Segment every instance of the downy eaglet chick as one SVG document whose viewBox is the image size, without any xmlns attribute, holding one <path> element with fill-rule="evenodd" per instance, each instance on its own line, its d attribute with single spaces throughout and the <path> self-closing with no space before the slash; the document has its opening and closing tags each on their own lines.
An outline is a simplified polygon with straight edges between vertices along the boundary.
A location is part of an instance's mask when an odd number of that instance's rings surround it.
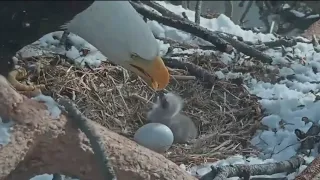
<svg viewBox="0 0 320 180">
<path fill-rule="evenodd" d="M 148 121 L 155 123 L 161 123 L 169 127 L 173 133 L 174 137 L 174 143 L 187 143 L 196 138 L 198 134 L 198 131 L 195 125 L 191 119 L 185 115 L 180 112 L 183 107 L 183 103 L 181 97 L 178 96 L 172 93 L 163 94 L 161 93 L 157 98 L 156 102 L 148 113 L 147 116 Z"/>
</svg>

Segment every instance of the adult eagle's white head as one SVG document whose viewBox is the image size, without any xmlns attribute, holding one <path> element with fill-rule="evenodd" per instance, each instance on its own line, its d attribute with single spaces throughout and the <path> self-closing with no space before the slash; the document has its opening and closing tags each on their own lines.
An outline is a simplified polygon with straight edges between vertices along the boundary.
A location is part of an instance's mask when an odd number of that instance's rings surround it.
<svg viewBox="0 0 320 180">
<path fill-rule="evenodd" d="M 151 87 L 156 90 L 160 90 L 165 88 L 169 81 L 169 75 L 168 70 L 165 66 L 163 61 L 159 55 L 159 46 L 151 31 L 140 15 L 135 10 L 128 1 L 95 1 L 92 5 L 82 12 L 75 16 L 72 20 L 62 27 L 67 30 L 82 37 L 98 49 L 111 61 L 135 73 L 143 79 Z"/>
</svg>

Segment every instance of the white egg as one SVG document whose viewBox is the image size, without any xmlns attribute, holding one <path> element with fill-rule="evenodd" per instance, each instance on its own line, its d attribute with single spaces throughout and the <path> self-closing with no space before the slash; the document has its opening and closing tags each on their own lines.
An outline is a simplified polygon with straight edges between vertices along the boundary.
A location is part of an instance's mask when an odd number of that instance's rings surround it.
<svg viewBox="0 0 320 180">
<path fill-rule="evenodd" d="M 173 142 L 174 138 L 173 134 L 169 127 L 160 123 L 148 123 L 137 130 L 134 136 L 134 140 L 139 144 L 147 148 L 159 153 L 162 153 L 168 150 L 171 146 Z"/>
</svg>

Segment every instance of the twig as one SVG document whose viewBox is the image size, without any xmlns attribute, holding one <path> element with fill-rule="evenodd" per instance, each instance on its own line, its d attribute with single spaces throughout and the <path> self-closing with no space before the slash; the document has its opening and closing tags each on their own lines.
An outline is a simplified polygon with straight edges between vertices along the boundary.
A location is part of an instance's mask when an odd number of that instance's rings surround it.
<svg viewBox="0 0 320 180">
<path fill-rule="evenodd" d="M 67 39 L 70 33 L 69 31 L 64 31 L 60 40 L 59 45 L 61 46 L 65 46 L 67 41 Z"/>
<path fill-rule="evenodd" d="M 189 6 L 189 1 L 181 1 L 181 4 L 183 8 L 187 9 L 191 8 Z"/>
<path fill-rule="evenodd" d="M 199 25 L 200 23 L 200 17 L 202 5 L 202 0 L 197 0 L 195 10 L 195 23 Z"/>
<path fill-rule="evenodd" d="M 231 0 L 226 0 L 225 3 L 225 13 L 224 14 L 232 20 L 233 12 L 233 5 Z"/>
<path fill-rule="evenodd" d="M 189 76 L 175 75 L 171 75 L 171 79 L 172 78 L 176 80 L 196 80 L 196 77 L 194 76 Z"/>
<path fill-rule="evenodd" d="M 313 34 L 312 37 L 312 43 L 314 47 L 319 46 L 319 43 L 317 38 L 315 34 Z"/>
<path fill-rule="evenodd" d="M 190 9 L 191 5 L 191 1 L 189 0 L 187 2 L 187 9 Z"/>
<path fill-rule="evenodd" d="M 272 58 L 268 55 L 252 47 L 251 47 L 245 43 L 234 39 L 228 35 L 226 35 L 222 33 L 221 32 L 219 37 L 220 37 L 228 42 L 236 49 L 246 55 L 257 58 L 259 60 L 265 63 L 271 64 L 272 62 Z"/>
<path fill-rule="evenodd" d="M 189 19 L 185 12 L 182 12 L 182 15 L 184 19 L 189 20 Z"/>
<path fill-rule="evenodd" d="M 99 162 L 103 175 L 104 176 L 106 180 L 116 180 L 115 172 L 114 171 L 109 161 L 109 159 L 104 151 L 105 151 L 100 139 L 99 135 L 91 128 L 89 122 L 88 124 L 89 119 L 88 119 L 83 115 L 82 114 L 71 101 L 63 98 L 59 98 L 58 102 L 61 107 L 60 108 L 66 112 L 68 118 L 70 118 L 77 127 L 86 135 L 89 140 L 97 160 Z"/>
<path fill-rule="evenodd" d="M 295 39 L 289 39 L 291 40 L 283 39 L 279 39 L 279 40 L 267 42 L 264 43 L 264 45 L 270 48 L 273 48 L 282 46 L 287 47 L 291 47 L 297 45 L 297 40 Z"/>
<path fill-rule="evenodd" d="M 295 129 L 295 134 L 299 139 L 301 142 L 300 148 L 299 148 L 298 152 L 300 152 L 307 155 L 310 155 L 311 151 L 314 147 L 315 144 L 319 142 L 320 125 L 318 123 L 312 122 L 312 126 L 310 127 L 306 133 L 298 129 Z M 304 119 L 306 118 L 305 116 L 303 119 L 303 121 L 307 121 L 305 120 Z M 310 150 L 309 151 L 309 152 L 306 151 Z"/>
<path fill-rule="evenodd" d="M 283 39 L 279 39 L 279 40 L 267 42 L 263 43 L 264 44 L 254 45 L 255 50 L 256 49 L 262 51 L 272 48 L 279 47 L 292 47 L 298 44 L 296 43 L 300 41 L 297 41 L 297 39 L 289 39 L 291 40 Z"/>
<path fill-rule="evenodd" d="M 130 96 L 138 99 L 142 101 L 147 104 L 153 105 L 156 104 L 151 101 L 144 98 L 137 94 L 133 94 Z"/>
<path fill-rule="evenodd" d="M 167 38 L 163 38 L 161 37 L 155 36 L 155 38 L 161 40 L 165 43 L 169 43 L 172 46 L 181 46 L 187 49 L 199 49 L 199 46 L 195 44 L 191 44 L 187 42 L 183 42 L 179 41 L 169 38 L 165 37 Z"/>
<path fill-rule="evenodd" d="M 238 7 L 243 7 L 246 0 L 241 0 L 238 5 Z"/>
<path fill-rule="evenodd" d="M 164 16 L 180 20 L 184 20 L 184 18 L 175 13 L 168 10 L 166 8 L 159 4 L 155 2 L 151 1 L 141 1 L 142 3 L 147 5 L 154 9 L 160 13 Z"/>
<path fill-rule="evenodd" d="M 119 94 L 124 105 L 128 113 L 130 113 L 130 110 L 128 106 L 127 105 L 126 101 L 125 101 L 120 89 L 119 89 L 114 80 L 114 78 L 110 77 L 112 78 L 110 78 L 114 85 L 114 86 Z"/>
<path fill-rule="evenodd" d="M 131 1 L 130 2 L 137 12 L 146 17 L 149 19 L 154 20 L 167 26 L 170 26 L 175 28 L 192 34 L 198 37 L 210 42 L 217 47 L 218 50 L 224 52 L 231 52 L 230 50 L 230 46 L 227 42 L 223 40 L 211 31 L 207 29 L 197 25 L 189 20 L 188 22 L 184 20 L 183 21 L 170 18 L 169 17 L 161 16 L 155 13 L 150 11 L 139 4 Z"/>
<path fill-rule="evenodd" d="M 270 29 L 270 23 L 269 25 L 268 17 L 270 13 L 269 11 L 265 11 L 264 8 L 264 2 L 262 1 L 255 1 L 257 6 L 258 6 L 259 10 L 260 18 L 258 19 L 262 20 L 262 21 L 264 24 L 267 30 L 268 33 Z"/>
<path fill-rule="evenodd" d="M 250 178 L 250 180 L 288 180 L 288 178 L 286 177 L 275 178 L 265 177 L 252 177 L 254 178 Z"/>
<path fill-rule="evenodd" d="M 55 173 L 54 175 L 53 173 L 53 177 L 52 180 L 62 180 L 62 176 L 59 174 Z"/>
<path fill-rule="evenodd" d="M 190 74 L 190 75 L 194 76 L 198 79 L 206 83 L 211 87 L 213 86 L 217 78 L 216 75 L 212 74 L 208 71 L 204 69 L 203 68 L 189 62 L 183 62 L 176 59 L 165 57 L 163 57 L 163 59 L 165 63 L 165 65 L 171 68 L 174 68 L 183 69 L 189 72 Z"/>
<path fill-rule="evenodd" d="M 312 43 L 315 51 L 319 53 L 320 52 L 320 48 L 318 39 L 314 33 L 312 36 Z"/>
<path fill-rule="evenodd" d="M 295 156 L 289 160 L 273 163 L 262 164 L 248 165 L 240 165 L 242 164 L 233 165 L 218 167 L 217 168 L 212 166 L 212 171 L 206 174 L 199 179 L 201 180 L 224 180 L 228 178 L 229 177 L 242 176 L 250 177 L 248 176 L 265 175 L 270 175 L 284 172 L 289 173 L 293 172 L 302 165 L 306 163 L 302 156 Z"/>
<path fill-rule="evenodd" d="M 244 12 L 243 13 L 239 21 L 240 25 L 242 26 L 244 22 L 244 20 L 253 3 L 255 1 L 249 1 Z M 239 5 L 240 7 L 240 2 Z M 242 1 L 241 3 L 243 3 Z"/>
<path fill-rule="evenodd" d="M 270 34 L 273 33 L 275 25 L 275 21 L 272 21 L 269 32 Z"/>
</svg>

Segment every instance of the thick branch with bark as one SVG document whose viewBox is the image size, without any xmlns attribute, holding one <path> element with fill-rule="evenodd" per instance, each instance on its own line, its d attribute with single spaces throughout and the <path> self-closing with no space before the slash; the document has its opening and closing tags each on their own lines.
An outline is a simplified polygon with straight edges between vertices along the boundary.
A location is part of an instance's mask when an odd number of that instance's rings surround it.
<svg viewBox="0 0 320 180">
<path fill-rule="evenodd" d="M 183 17 L 178 15 L 175 13 L 168 10 L 161 5 L 155 2 L 151 1 L 140 1 L 143 3 L 147 5 L 156 10 L 164 16 L 170 17 L 176 19 L 181 20 L 185 19 Z"/>
<path fill-rule="evenodd" d="M 272 57 L 250 46 L 243 42 L 239 41 L 228 35 L 225 35 L 222 33 L 221 32 L 219 37 L 220 37 L 227 41 L 228 42 L 236 49 L 244 54 L 249 55 L 252 57 L 254 57 L 261 61 L 265 63 L 271 64 L 272 62 Z"/>
<path fill-rule="evenodd" d="M 318 157 L 314 159 L 311 164 L 296 177 L 295 178 L 294 180 L 316 180 L 315 176 L 319 176 L 320 172 L 320 157 Z"/>
<path fill-rule="evenodd" d="M 254 1 L 249 1 L 244 12 L 243 13 L 239 21 L 239 22 L 242 27 L 244 23 L 244 19 L 245 19 L 247 14 L 252 6 L 252 5 Z"/>
<path fill-rule="evenodd" d="M 202 7 L 202 0 L 197 0 L 195 10 L 195 23 L 199 25 L 200 23 L 200 18 L 201 20 L 200 16 Z"/>
<path fill-rule="evenodd" d="M 100 167 L 93 152 L 89 141 L 85 134 L 78 130 L 74 123 L 68 120 L 64 115 L 60 115 L 59 119 L 52 119 L 48 113 L 47 108 L 44 103 L 37 102 L 19 94 L 14 90 L 10 86 L 4 78 L 0 76 L 0 116 L 3 118 L 11 118 L 15 123 L 10 139 L 10 143 L 0 148 L 0 180 L 28 180 L 36 175 L 47 173 L 52 174 L 56 173 L 71 176 L 75 176 L 82 180 L 105 180 L 102 175 Z M 108 153 L 109 158 L 117 176 L 117 180 L 124 180 L 131 179 L 135 180 L 156 179 L 175 179 L 194 180 L 195 178 L 190 175 L 175 164 L 161 155 L 140 146 L 126 138 L 108 130 L 100 125 L 92 121 L 87 121 L 100 137 L 100 141 L 105 149 L 103 153 Z"/>
<path fill-rule="evenodd" d="M 213 44 L 218 50 L 222 52 L 226 52 L 230 53 L 233 49 L 232 46 L 239 51 L 248 56 L 255 57 L 263 62 L 267 63 L 271 63 L 272 59 L 269 55 L 265 54 L 258 50 L 244 43 L 234 39 L 230 36 L 225 33 L 214 32 L 209 30 L 194 23 L 189 21 L 173 19 L 168 17 L 162 16 L 150 11 L 139 4 L 131 1 L 132 6 L 136 9 L 136 11 L 145 17 L 149 19 L 157 21 L 157 22 L 189 33 L 205 40 Z"/>
<path fill-rule="evenodd" d="M 158 22 L 167 26 L 173 27 L 180 30 L 190 33 L 211 43 L 216 46 L 219 51 L 226 52 L 231 52 L 230 48 L 231 49 L 227 42 L 223 40 L 211 31 L 207 29 L 197 25 L 196 24 L 189 21 L 185 21 L 169 18 L 170 17 L 161 16 L 155 13 L 150 11 L 139 4 L 131 1 L 132 6 L 136 9 L 136 11 L 142 15 L 142 16 L 146 17 L 151 20 L 154 20 Z"/>
<path fill-rule="evenodd" d="M 226 0 L 225 3 L 225 13 L 224 14 L 232 20 L 233 14 L 233 4 L 231 0 Z"/>
<path fill-rule="evenodd" d="M 283 161 L 275 163 L 260 164 L 250 165 L 235 165 L 219 167 L 219 168 L 212 167 L 212 171 L 203 176 L 202 176 L 200 180 L 224 180 L 228 178 L 229 177 L 244 177 L 244 179 L 249 179 L 251 175 L 252 176 L 261 175 L 270 175 L 285 172 L 290 173 L 296 171 L 301 165 L 305 164 L 305 160 L 300 156 L 296 156 L 287 161 Z"/>
</svg>

